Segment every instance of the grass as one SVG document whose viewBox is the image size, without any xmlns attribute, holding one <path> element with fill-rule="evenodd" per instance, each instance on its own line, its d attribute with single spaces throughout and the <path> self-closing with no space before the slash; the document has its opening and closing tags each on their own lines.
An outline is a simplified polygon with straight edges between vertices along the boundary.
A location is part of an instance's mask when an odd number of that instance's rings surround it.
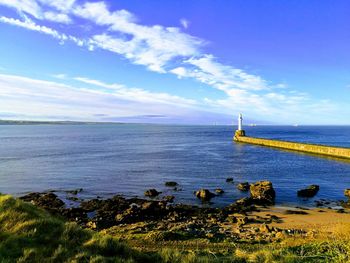
<svg viewBox="0 0 350 263">
<path fill-rule="evenodd" d="M 80 227 L 74 223 L 70 223 L 52 216 L 47 212 L 32 205 L 7 195 L 0 195 L 0 262 L 145 262 L 186 263 L 209 262 L 289 262 L 350 262 L 350 225 L 336 225 L 332 231 L 332 236 L 326 233 L 322 236 L 306 238 L 296 237 L 288 238 L 279 243 L 262 245 L 213 243 L 201 241 L 200 246 L 194 241 L 174 240 L 170 234 L 166 233 L 167 239 L 169 234 L 172 240 L 167 242 L 157 240 L 159 236 L 147 236 L 143 241 L 145 246 L 142 250 L 130 247 L 133 242 L 124 241 L 106 234 L 94 232 Z"/>
<path fill-rule="evenodd" d="M 108 235 L 103 235 L 81 228 L 74 223 L 65 222 L 48 214 L 47 212 L 7 195 L 0 195 L 0 262 L 151 262 L 151 256 L 145 254 L 132 249 Z"/>
</svg>

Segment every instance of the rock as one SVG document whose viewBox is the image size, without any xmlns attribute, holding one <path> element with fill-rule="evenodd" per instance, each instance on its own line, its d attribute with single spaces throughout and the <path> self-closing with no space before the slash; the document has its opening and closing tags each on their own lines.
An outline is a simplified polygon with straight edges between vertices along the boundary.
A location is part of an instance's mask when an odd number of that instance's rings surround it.
<svg viewBox="0 0 350 263">
<path fill-rule="evenodd" d="M 155 189 L 150 189 L 146 191 L 145 191 L 144 195 L 150 197 L 155 197 L 159 195 L 161 193 L 159 192 Z"/>
<path fill-rule="evenodd" d="M 265 233 L 270 233 L 271 232 L 271 228 L 267 225 L 266 224 L 262 224 L 259 229 L 260 232 Z"/>
<path fill-rule="evenodd" d="M 97 210 L 103 201 L 98 199 L 92 199 L 90 200 L 81 202 L 80 207 L 89 212 L 96 210 Z"/>
<path fill-rule="evenodd" d="M 237 223 L 237 218 L 234 216 L 230 215 L 227 219 L 228 222 L 233 223 Z"/>
<path fill-rule="evenodd" d="M 299 190 L 297 193 L 298 196 L 301 197 L 312 197 L 316 195 L 319 190 L 319 186 L 317 185 L 311 185 L 307 187 L 307 188 Z"/>
<path fill-rule="evenodd" d="M 159 213 L 162 208 L 159 203 L 160 202 L 156 202 L 150 201 L 152 202 L 146 202 L 141 205 L 141 210 L 144 216 L 146 215 L 150 215 L 155 216 L 153 215 L 159 214 Z"/>
<path fill-rule="evenodd" d="M 283 213 L 288 214 L 295 214 L 304 215 L 309 214 L 307 212 L 299 210 L 287 210 Z"/>
<path fill-rule="evenodd" d="M 76 202 L 79 201 L 79 198 L 75 196 L 67 196 L 66 199 L 72 201 Z"/>
<path fill-rule="evenodd" d="M 138 207 L 137 207 L 134 206 L 127 209 L 122 213 L 115 216 L 115 221 L 120 224 L 133 223 L 139 221 L 144 220 L 142 216 L 141 215 L 141 209 Z"/>
<path fill-rule="evenodd" d="M 246 216 L 242 216 L 244 217 L 238 217 L 237 219 L 237 223 L 239 226 L 247 224 L 249 221 L 248 217 Z"/>
<path fill-rule="evenodd" d="M 18 198 L 20 199 L 27 202 L 32 202 L 32 201 L 40 198 L 43 194 L 44 193 L 32 192 L 34 193 L 30 193 L 20 197 Z"/>
<path fill-rule="evenodd" d="M 282 221 L 278 216 L 274 215 L 270 215 L 270 222 L 272 222 L 281 223 Z"/>
<path fill-rule="evenodd" d="M 253 201 L 251 198 L 247 197 L 243 198 L 242 198 L 236 201 L 235 203 L 240 206 L 248 206 L 252 205 Z"/>
<path fill-rule="evenodd" d="M 323 205 L 322 201 L 315 201 L 315 206 L 318 207 L 322 207 Z"/>
<path fill-rule="evenodd" d="M 165 186 L 170 187 L 174 187 L 178 185 L 178 183 L 174 181 L 167 181 L 169 182 L 165 182 Z"/>
<path fill-rule="evenodd" d="M 233 178 L 226 178 L 226 182 L 233 182 Z"/>
<path fill-rule="evenodd" d="M 237 189 L 241 191 L 248 191 L 250 188 L 250 184 L 247 182 L 242 182 L 244 183 L 240 183 L 237 185 Z"/>
<path fill-rule="evenodd" d="M 274 190 L 271 182 L 269 181 L 260 181 L 250 185 L 250 195 L 254 202 L 254 203 L 264 205 L 272 205 L 274 204 L 275 196 L 275 190 Z"/>
<path fill-rule="evenodd" d="M 62 216 L 71 221 L 73 221 L 77 222 L 81 224 L 84 223 L 84 224 L 86 223 L 88 219 L 87 215 L 86 210 L 83 209 L 78 207 L 73 207 L 75 208 L 70 208 L 62 209 L 60 212 Z"/>
<path fill-rule="evenodd" d="M 345 189 L 344 191 L 344 195 L 349 198 L 350 198 L 350 189 Z"/>
<path fill-rule="evenodd" d="M 196 192 L 195 193 L 196 197 L 202 200 L 203 201 L 208 201 L 212 198 L 215 197 L 215 194 L 211 193 L 208 189 L 201 189 Z"/>
<path fill-rule="evenodd" d="M 84 190 L 81 188 L 78 189 L 65 191 L 67 192 L 66 193 L 74 195 L 76 195 Z"/>
<path fill-rule="evenodd" d="M 86 223 L 86 227 L 94 230 L 97 228 L 96 222 L 92 221 L 90 221 Z"/>
<path fill-rule="evenodd" d="M 58 198 L 56 194 L 52 193 L 31 193 L 29 194 L 19 198 L 25 201 L 30 202 L 35 205 L 43 208 L 47 210 L 52 211 L 57 210 L 63 207 L 65 204 L 62 200 Z"/>
<path fill-rule="evenodd" d="M 214 191 L 219 194 L 223 194 L 224 192 L 224 190 L 220 188 L 218 188 Z"/>
<path fill-rule="evenodd" d="M 174 201 L 175 197 L 176 196 L 169 195 L 168 196 L 164 196 L 163 199 L 164 201 L 172 203 Z"/>
<path fill-rule="evenodd" d="M 48 193 L 43 195 L 37 200 L 37 204 L 38 206 L 56 208 L 60 208 L 64 206 L 64 202 L 60 199 L 53 193 Z"/>
</svg>

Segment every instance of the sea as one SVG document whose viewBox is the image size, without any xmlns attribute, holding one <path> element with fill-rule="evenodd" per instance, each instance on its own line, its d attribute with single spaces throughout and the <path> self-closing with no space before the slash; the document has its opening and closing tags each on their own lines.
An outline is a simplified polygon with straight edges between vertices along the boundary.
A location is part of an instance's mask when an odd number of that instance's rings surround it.
<svg viewBox="0 0 350 263">
<path fill-rule="evenodd" d="M 54 191 L 64 199 L 67 190 L 83 189 L 78 195 L 79 199 L 108 198 L 118 194 L 128 197 L 144 197 L 144 191 L 152 187 L 162 192 L 160 198 L 166 195 L 174 195 L 177 203 L 203 205 L 192 192 L 204 187 L 214 192 L 216 188 L 222 188 L 225 193 L 212 199 L 209 205 L 220 207 L 230 204 L 240 198 L 248 196 L 248 193 L 237 190 L 237 183 L 244 182 L 251 183 L 262 180 L 271 180 L 276 191 L 276 205 L 293 205 L 314 206 L 316 200 L 344 200 L 344 189 L 350 188 L 350 161 L 328 158 L 259 146 L 232 142 L 232 138 L 236 127 L 215 125 L 208 126 L 133 124 L 76 124 L 56 125 L 0 125 L 0 193 L 20 196 L 30 192 Z M 350 147 L 350 126 L 260 126 L 244 127 L 248 136 L 346 147 Z M 311 184 L 320 185 L 320 190 L 314 198 L 297 198 L 297 191 Z M 165 181 L 175 181 L 179 184 L 177 190 L 164 186 Z M 234 183 L 227 183 L 225 178 L 233 178 Z M 74 201 L 69 201 L 68 205 L 74 205 Z"/>
</svg>

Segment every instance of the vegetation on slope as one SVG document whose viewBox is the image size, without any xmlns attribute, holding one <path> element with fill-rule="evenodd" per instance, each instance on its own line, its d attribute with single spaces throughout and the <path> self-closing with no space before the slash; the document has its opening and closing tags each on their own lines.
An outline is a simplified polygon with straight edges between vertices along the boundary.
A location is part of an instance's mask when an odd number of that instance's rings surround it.
<svg viewBox="0 0 350 263">
<path fill-rule="evenodd" d="M 74 223 L 65 222 L 50 215 L 45 211 L 7 195 L 2 195 L 0 198 L 0 262 L 11 262 L 15 261 L 22 262 L 114 262 L 147 262 L 151 259 L 146 255 L 131 249 L 107 235 L 104 236 L 89 230 L 82 229 Z"/>
<path fill-rule="evenodd" d="M 261 245 L 243 244 L 229 244 L 225 249 L 225 244 L 217 244 L 207 243 L 207 246 L 195 249 L 195 242 L 187 246 L 183 243 L 175 241 L 168 244 L 164 242 L 154 243 L 153 249 L 146 249 L 150 252 L 141 252 L 130 247 L 112 236 L 81 228 L 74 223 L 67 222 L 52 216 L 47 212 L 32 205 L 6 195 L 0 195 L 0 262 L 154 262 L 261 262 L 349 262 L 350 249 L 349 226 L 339 225 L 339 235 L 326 236 L 315 238 L 290 238 L 279 243 Z"/>
</svg>

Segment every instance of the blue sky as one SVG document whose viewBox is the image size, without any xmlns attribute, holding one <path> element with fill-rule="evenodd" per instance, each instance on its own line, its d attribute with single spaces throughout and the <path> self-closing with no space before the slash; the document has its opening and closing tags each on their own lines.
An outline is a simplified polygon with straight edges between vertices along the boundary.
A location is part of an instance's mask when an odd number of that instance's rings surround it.
<svg viewBox="0 0 350 263">
<path fill-rule="evenodd" d="M 350 1 L 304 0 L 254 0 L 150 1 L 124 0 L 120 1 L 36 0 L 0 0 L 0 118 L 7 119 L 107 121 L 204 124 L 230 124 L 240 111 L 248 122 L 284 124 L 349 124 L 350 108 L 350 28 Z"/>
</svg>

